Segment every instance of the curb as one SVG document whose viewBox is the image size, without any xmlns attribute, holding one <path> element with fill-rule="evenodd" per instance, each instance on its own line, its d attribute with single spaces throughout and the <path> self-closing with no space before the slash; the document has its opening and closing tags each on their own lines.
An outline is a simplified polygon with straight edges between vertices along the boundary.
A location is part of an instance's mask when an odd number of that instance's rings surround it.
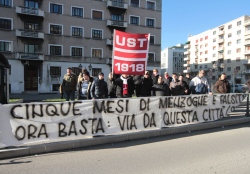
<svg viewBox="0 0 250 174">
<path fill-rule="evenodd" d="M 238 118 L 234 117 L 228 117 L 221 120 L 213 121 L 214 122 L 201 123 L 176 127 L 165 128 L 156 130 L 147 131 L 131 133 L 127 134 L 115 135 L 96 137 L 89 139 L 76 140 L 72 140 L 60 142 L 49 143 L 29 146 L 25 147 L 18 147 L 6 149 L 0 149 L 0 159 L 12 158 L 17 157 L 47 153 L 59 151 L 72 149 L 90 146 L 120 142 L 124 141 L 140 139 L 153 137 L 169 135 L 188 132 L 196 131 L 200 130 L 216 128 L 220 127 L 246 123 L 250 122 L 250 117 L 242 117 Z"/>
</svg>

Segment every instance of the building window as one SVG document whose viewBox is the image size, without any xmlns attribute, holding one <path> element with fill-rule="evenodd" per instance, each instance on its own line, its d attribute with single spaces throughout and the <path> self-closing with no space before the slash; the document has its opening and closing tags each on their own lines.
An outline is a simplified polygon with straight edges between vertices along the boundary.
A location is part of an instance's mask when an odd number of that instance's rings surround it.
<svg viewBox="0 0 250 174">
<path fill-rule="evenodd" d="M 237 42 L 237 44 L 240 44 L 241 43 L 241 39 L 238 39 Z"/>
<path fill-rule="evenodd" d="M 100 11 L 92 10 L 92 19 L 102 20 L 102 11 Z"/>
<path fill-rule="evenodd" d="M 56 25 L 50 24 L 50 34 L 55 34 L 62 35 L 62 26 L 60 25 Z"/>
<path fill-rule="evenodd" d="M 134 16 L 130 16 L 130 24 L 140 25 L 139 24 L 139 17 Z"/>
<path fill-rule="evenodd" d="M 213 50 L 216 50 L 216 46 L 213 46 Z"/>
<path fill-rule="evenodd" d="M 213 42 L 216 42 L 216 39 L 213 39 Z"/>
<path fill-rule="evenodd" d="M 227 80 L 231 80 L 231 75 L 228 75 L 227 78 Z"/>
<path fill-rule="evenodd" d="M 213 31 L 213 35 L 216 35 L 216 31 Z"/>
<path fill-rule="evenodd" d="M 232 25 L 230 25 L 229 24 L 228 29 L 231 29 L 232 27 Z"/>
<path fill-rule="evenodd" d="M 150 44 L 155 44 L 155 36 L 150 36 Z"/>
<path fill-rule="evenodd" d="M 102 49 L 94 48 L 92 50 L 92 57 L 101 58 L 102 58 Z"/>
<path fill-rule="evenodd" d="M 203 41 L 203 38 L 200 38 L 200 41 Z"/>
<path fill-rule="evenodd" d="M 237 24 L 237 26 L 240 26 L 241 25 L 241 21 L 238 21 Z"/>
<path fill-rule="evenodd" d="M 10 52 L 12 48 L 11 47 L 11 42 L 5 41 L 0 41 L 0 51 L 5 52 Z"/>
<path fill-rule="evenodd" d="M 148 61 L 155 61 L 155 54 L 153 53 L 148 53 Z"/>
<path fill-rule="evenodd" d="M 62 5 L 57 4 L 53 3 L 50 3 L 50 13 L 55 13 L 60 14 L 64 13 L 62 11 Z"/>
<path fill-rule="evenodd" d="M 237 57 L 236 60 L 236 62 L 240 62 L 240 57 Z"/>
<path fill-rule="evenodd" d="M 154 19 L 146 19 L 146 26 L 150 27 L 154 27 L 155 23 L 154 25 L 155 21 Z"/>
<path fill-rule="evenodd" d="M 131 1 L 130 5 L 134 7 L 139 7 L 139 0 L 131 0 Z"/>
<path fill-rule="evenodd" d="M 10 19 L 6 19 L 0 18 L 0 29 L 2 29 L 11 30 L 12 28 L 11 23 L 12 25 L 12 20 Z"/>
<path fill-rule="evenodd" d="M 213 57 L 216 57 L 216 54 L 213 54 Z"/>
<path fill-rule="evenodd" d="M 38 45 L 36 44 L 25 44 L 25 52 L 28 53 L 37 53 L 38 51 Z"/>
<path fill-rule="evenodd" d="M 98 74 L 103 71 L 102 70 L 101 68 L 93 68 L 92 71 L 92 76 L 97 77 L 98 77 Z"/>
<path fill-rule="evenodd" d="M 231 46 L 231 42 L 228 42 L 228 46 Z"/>
<path fill-rule="evenodd" d="M 208 58 L 205 58 L 205 61 L 208 61 Z"/>
<path fill-rule="evenodd" d="M 71 55 L 73 56 L 77 56 L 82 57 L 83 48 L 79 47 L 71 47 Z"/>
<path fill-rule="evenodd" d="M 155 10 L 155 2 L 147 1 L 147 9 L 154 10 Z"/>
<path fill-rule="evenodd" d="M 205 40 L 209 39 L 208 38 L 208 36 L 205 36 Z"/>
<path fill-rule="evenodd" d="M 208 51 L 206 49 L 205 54 L 208 54 Z"/>
<path fill-rule="evenodd" d="M 232 34 L 230 32 L 228 35 L 228 38 L 232 37 Z"/>
<path fill-rule="evenodd" d="M 62 55 L 62 46 L 60 46 L 50 45 L 49 51 L 50 49 L 50 55 Z"/>
<path fill-rule="evenodd" d="M 38 23 L 26 22 L 24 22 L 24 29 L 26 30 L 30 30 L 34 31 L 39 30 Z"/>
<path fill-rule="evenodd" d="M 81 72 L 82 70 L 78 67 L 72 67 L 72 72 L 78 76 Z"/>
<path fill-rule="evenodd" d="M 231 71 L 231 67 L 227 67 L 227 71 Z"/>
<path fill-rule="evenodd" d="M 227 59 L 227 63 L 231 63 L 231 59 Z"/>
<path fill-rule="evenodd" d="M 240 35 L 241 34 L 241 30 L 238 30 L 237 33 L 237 35 Z"/>
<path fill-rule="evenodd" d="M 231 54 L 231 50 L 229 50 L 228 49 L 227 54 Z"/>
<path fill-rule="evenodd" d="M 0 0 L 0 6 L 12 6 L 12 0 Z"/>
<path fill-rule="evenodd" d="M 31 8 L 38 9 L 38 2 L 36 2 L 33 0 L 25 0 L 25 7 Z"/>
<path fill-rule="evenodd" d="M 50 69 L 50 76 L 61 76 L 61 67 L 53 66 L 51 66 Z"/>
<path fill-rule="evenodd" d="M 102 39 L 102 30 L 100 30 L 92 29 L 92 38 L 97 39 Z"/>
<path fill-rule="evenodd" d="M 72 8 L 72 16 L 83 17 L 83 8 L 73 7 Z"/>
<path fill-rule="evenodd" d="M 83 28 L 73 27 L 72 28 L 72 36 L 84 37 L 83 36 Z"/>
</svg>

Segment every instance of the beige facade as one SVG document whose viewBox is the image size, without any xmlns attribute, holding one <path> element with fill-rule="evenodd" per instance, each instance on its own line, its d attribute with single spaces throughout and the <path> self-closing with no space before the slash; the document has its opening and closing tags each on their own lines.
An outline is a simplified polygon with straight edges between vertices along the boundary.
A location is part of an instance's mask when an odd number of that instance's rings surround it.
<svg viewBox="0 0 250 174">
<path fill-rule="evenodd" d="M 0 53 L 7 57 L 11 66 L 10 82 L 12 93 L 19 93 L 27 91 L 48 92 L 57 91 L 67 67 L 73 67 L 73 71 L 77 74 L 81 71 L 81 68 L 87 68 L 93 76 L 97 76 L 98 72 L 103 71 L 106 77 L 111 70 L 112 56 L 112 34 L 114 29 L 134 33 L 151 33 L 151 43 L 149 49 L 148 71 L 156 68 L 160 69 L 161 39 L 161 14 L 162 0 L 126 0 L 122 1 L 118 0 L 114 1 L 88 0 L 81 1 L 77 0 L 49 0 L 3 0 L 0 5 Z"/>
<path fill-rule="evenodd" d="M 238 83 L 245 83 L 250 77 L 250 23 L 250 16 L 243 16 L 238 18 L 214 28 L 193 36 L 190 36 L 185 46 L 186 51 L 184 52 L 185 58 L 184 57 L 185 62 L 184 66 L 185 67 L 184 73 L 189 72 L 194 76 L 197 74 L 200 69 L 206 70 L 206 75 L 211 83 L 215 83 L 221 73 L 227 74 L 227 77 L 231 84 Z"/>
</svg>

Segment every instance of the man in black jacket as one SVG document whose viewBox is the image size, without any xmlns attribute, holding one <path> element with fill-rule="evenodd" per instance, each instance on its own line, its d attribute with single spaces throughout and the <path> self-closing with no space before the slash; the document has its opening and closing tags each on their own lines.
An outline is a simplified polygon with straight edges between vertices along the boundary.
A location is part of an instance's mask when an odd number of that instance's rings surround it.
<svg viewBox="0 0 250 174">
<path fill-rule="evenodd" d="M 104 80 L 104 73 L 102 72 L 100 72 L 98 76 L 98 79 L 94 81 L 91 87 L 91 95 L 92 99 L 99 99 L 108 98 L 108 89 L 107 84 Z"/>
<path fill-rule="evenodd" d="M 108 88 L 108 94 L 109 98 L 116 98 L 115 89 L 115 80 L 113 76 L 112 72 L 110 72 L 108 78 L 106 82 L 107 82 Z"/>
</svg>

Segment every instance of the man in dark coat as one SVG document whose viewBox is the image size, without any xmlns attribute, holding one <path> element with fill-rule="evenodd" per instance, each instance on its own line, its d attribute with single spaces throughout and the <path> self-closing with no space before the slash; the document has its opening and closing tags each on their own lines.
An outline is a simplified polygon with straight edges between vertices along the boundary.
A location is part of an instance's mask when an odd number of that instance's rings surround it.
<svg viewBox="0 0 250 174">
<path fill-rule="evenodd" d="M 91 87 L 91 95 L 92 99 L 99 99 L 108 98 L 108 89 L 107 84 L 104 80 L 104 73 L 100 72 L 98 76 L 98 79 L 94 81 Z"/>
<path fill-rule="evenodd" d="M 115 89 L 115 80 L 113 76 L 112 72 L 110 72 L 108 78 L 106 82 L 107 82 L 108 88 L 108 94 L 109 98 L 116 98 Z"/>
<path fill-rule="evenodd" d="M 168 96 L 170 95 L 169 91 L 169 87 L 165 82 L 164 84 L 163 77 L 161 76 L 159 76 L 157 84 L 154 84 L 152 88 L 154 89 L 156 96 Z"/>
<path fill-rule="evenodd" d="M 226 78 L 226 74 L 224 73 L 222 73 L 220 77 L 217 81 L 214 86 L 214 92 L 217 93 L 223 94 L 227 93 L 231 93 L 230 92 L 231 89 L 230 84 Z"/>
<path fill-rule="evenodd" d="M 143 97 L 147 97 L 151 96 L 151 91 L 153 83 L 153 81 L 151 77 L 150 76 L 149 72 L 147 71 L 145 71 L 145 74 L 142 78 L 142 87 L 141 92 Z"/>
<path fill-rule="evenodd" d="M 153 73 L 152 78 L 153 84 L 151 85 L 157 84 L 159 76 L 158 69 L 153 69 Z M 151 96 L 155 96 L 155 92 L 154 89 L 152 89 L 151 94 Z"/>
<path fill-rule="evenodd" d="M 168 72 L 165 72 L 164 75 L 164 82 L 169 86 L 172 81 L 172 77 L 170 76 L 169 76 Z"/>
</svg>

